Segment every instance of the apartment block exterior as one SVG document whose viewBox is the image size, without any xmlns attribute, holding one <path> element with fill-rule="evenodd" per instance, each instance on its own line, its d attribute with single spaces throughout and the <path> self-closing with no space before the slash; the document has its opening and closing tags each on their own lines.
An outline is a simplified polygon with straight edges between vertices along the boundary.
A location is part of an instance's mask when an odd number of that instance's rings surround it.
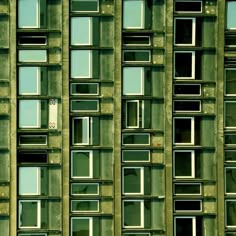
<svg viewBox="0 0 236 236">
<path fill-rule="evenodd" d="M 12 0 L 0 0 L 0 7 L 0 236 L 236 236 L 236 1 L 231 0 Z"/>
</svg>

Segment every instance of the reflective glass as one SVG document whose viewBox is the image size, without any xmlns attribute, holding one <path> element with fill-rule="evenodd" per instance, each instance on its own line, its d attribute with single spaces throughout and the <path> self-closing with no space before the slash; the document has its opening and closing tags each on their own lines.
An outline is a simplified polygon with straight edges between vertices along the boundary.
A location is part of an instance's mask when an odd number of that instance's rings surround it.
<svg viewBox="0 0 236 236">
<path fill-rule="evenodd" d="M 97 212 L 99 209 L 99 201 L 97 200 L 72 200 L 71 203 L 71 211 L 76 212 L 88 212 L 86 211 L 93 212 Z"/>
<path fill-rule="evenodd" d="M 47 51 L 45 50 L 19 50 L 19 62 L 46 62 L 47 60 Z"/>
<path fill-rule="evenodd" d="M 90 236 L 94 235 L 92 233 L 92 231 L 93 223 L 92 218 L 84 217 L 75 217 L 71 218 L 71 236 Z"/>
<path fill-rule="evenodd" d="M 71 111 L 81 112 L 94 111 L 98 111 L 99 109 L 98 104 L 99 106 L 98 100 L 71 100 Z"/>
<path fill-rule="evenodd" d="M 236 1 L 228 1 L 227 4 L 227 29 L 236 29 L 236 14 L 235 16 L 236 10 Z"/>
<path fill-rule="evenodd" d="M 98 195 L 99 193 L 99 188 L 97 187 L 99 187 L 97 183 L 73 183 L 71 186 L 71 194 L 74 195 Z"/>
</svg>

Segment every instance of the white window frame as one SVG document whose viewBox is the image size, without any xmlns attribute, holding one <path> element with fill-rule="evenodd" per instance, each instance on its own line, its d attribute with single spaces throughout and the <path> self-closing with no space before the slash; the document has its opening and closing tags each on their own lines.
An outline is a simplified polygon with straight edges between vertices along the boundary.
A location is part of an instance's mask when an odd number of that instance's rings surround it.
<svg viewBox="0 0 236 236">
<path fill-rule="evenodd" d="M 98 112 L 99 110 L 99 100 L 92 99 L 94 100 L 90 99 L 88 100 L 82 99 L 72 99 L 70 100 L 71 112 L 80 112 L 78 113 L 82 112 L 80 113 L 89 112 Z M 97 109 L 95 110 L 72 110 L 72 104 L 73 102 L 77 102 L 78 101 L 89 101 L 87 102 L 91 101 L 95 101 L 97 104 Z"/>
<path fill-rule="evenodd" d="M 176 193 L 174 190 L 174 195 L 177 196 L 193 196 L 191 195 L 197 196 L 195 195 L 199 196 L 202 195 L 202 187 L 201 183 L 174 183 L 175 187 L 177 185 L 199 185 L 200 192 L 198 193 L 186 193 L 188 194 L 184 193 Z M 174 189 L 175 191 L 175 188 Z"/>
<path fill-rule="evenodd" d="M 87 96 L 90 95 L 88 96 L 97 95 L 99 94 L 99 84 L 97 83 L 70 83 L 70 92 L 71 90 L 70 94 L 73 95 Z M 89 94 L 83 93 L 72 93 L 72 89 L 73 85 L 77 85 L 75 84 L 88 84 L 88 85 L 92 84 L 97 86 L 97 92 L 95 93 L 87 93 Z"/>
<path fill-rule="evenodd" d="M 86 0 L 88 3 L 88 1 L 93 2 L 97 2 L 97 10 L 95 11 L 73 11 L 75 10 L 72 11 L 72 7 L 71 10 L 72 12 L 77 12 L 86 13 L 91 13 L 89 12 L 94 13 L 99 12 L 99 0 Z M 86 1 L 84 0 L 83 0 L 84 2 Z M 72 3 L 71 4 L 72 6 Z"/>
<path fill-rule="evenodd" d="M 127 195 L 137 195 L 144 194 L 144 167 L 123 167 L 122 170 L 122 194 Z M 140 170 L 140 192 L 135 193 L 125 192 L 124 186 L 125 184 L 125 174 L 124 176 L 125 169 L 136 169 Z"/>
<path fill-rule="evenodd" d="M 202 13 L 202 1 L 196 0 L 188 1 L 190 0 L 175 0 L 175 2 L 186 2 L 190 3 L 195 2 L 200 2 L 201 4 L 201 11 L 176 11 L 174 6 L 174 12 L 179 13 Z"/>
<path fill-rule="evenodd" d="M 70 223 L 71 221 L 71 231 L 70 235 L 73 236 L 73 219 L 76 219 L 74 220 L 79 219 L 88 219 L 89 221 L 89 236 L 93 236 L 93 217 L 71 217 Z"/>
<path fill-rule="evenodd" d="M 151 50 L 140 50 L 135 49 L 131 50 L 123 50 L 123 62 L 126 63 L 150 63 L 151 61 Z M 124 54 L 127 52 L 148 52 L 149 56 L 149 59 L 144 61 L 126 61 L 124 58 Z"/>
<path fill-rule="evenodd" d="M 150 46 L 151 44 L 151 40 L 150 36 L 141 36 L 143 35 L 137 36 L 132 36 L 128 35 L 130 36 L 126 36 L 124 37 L 135 38 L 133 39 L 138 38 L 148 38 L 149 43 L 148 44 L 144 43 L 125 43 L 122 45 L 129 46 Z"/>
<path fill-rule="evenodd" d="M 174 45 L 179 46 L 195 46 L 196 42 L 196 18 L 192 17 L 178 17 L 174 18 Z M 178 20 L 192 20 L 192 38 L 191 43 L 186 43 L 188 44 L 183 43 L 183 44 L 176 43 L 176 21 Z"/>
<path fill-rule="evenodd" d="M 99 208 L 100 208 L 99 204 L 99 200 L 80 200 L 76 199 L 78 200 L 71 200 L 71 212 L 83 213 L 86 212 L 99 212 Z M 97 209 L 95 210 L 73 210 L 72 207 L 73 202 L 96 202 L 97 204 Z"/>
<path fill-rule="evenodd" d="M 34 63 L 43 62 L 47 62 L 47 50 L 45 49 L 29 49 L 31 50 L 25 49 L 20 49 L 19 51 L 18 49 L 19 56 L 18 54 L 19 62 L 21 63 L 36 62 Z M 40 60 L 32 60 L 34 59 L 30 60 L 32 59 L 28 60 L 20 60 L 20 54 L 24 51 L 44 51 L 46 52 L 45 56 L 46 56 L 44 59 Z"/>
<path fill-rule="evenodd" d="M 199 112 L 201 112 L 201 100 L 191 100 L 187 99 L 189 100 L 176 100 L 172 101 L 175 103 L 176 102 L 188 102 L 186 103 L 191 102 L 198 102 L 199 104 L 199 110 L 175 110 L 174 108 L 174 112 L 179 113 L 184 113 L 182 112 L 186 113 Z"/>
<path fill-rule="evenodd" d="M 177 94 L 175 93 L 175 89 L 173 89 L 174 95 L 175 96 L 185 96 L 183 97 L 188 96 L 201 96 L 201 84 L 174 84 L 174 87 L 176 85 L 180 86 L 181 85 L 185 85 L 190 86 L 188 85 L 195 86 L 199 86 L 199 89 L 200 93 L 198 94 L 186 94 L 188 93 L 184 94 Z"/>
<path fill-rule="evenodd" d="M 174 54 L 174 79 L 180 80 L 181 79 L 185 80 L 186 79 L 195 79 L 195 63 L 196 65 L 195 51 L 175 51 Z M 185 54 L 189 53 L 187 54 L 192 54 L 192 61 L 191 70 L 192 72 L 190 77 L 177 77 L 175 76 L 176 72 L 175 73 L 176 69 L 176 65 L 175 61 L 176 63 L 175 55 L 179 53 L 179 54 L 184 53 L 182 54 L 186 53 Z"/>
<path fill-rule="evenodd" d="M 144 200 L 135 200 L 131 199 L 133 200 L 123 200 L 122 205 L 123 205 L 122 220 L 123 218 L 122 222 L 123 228 L 144 228 Z M 127 226 L 123 223 L 125 223 L 124 210 L 125 206 L 124 208 L 125 202 L 139 202 L 140 204 L 140 220 L 141 224 L 138 226 Z"/>
<path fill-rule="evenodd" d="M 232 103 L 234 103 L 236 106 L 236 101 L 224 101 L 224 108 L 225 106 L 224 115 L 224 128 L 227 129 L 236 129 L 236 126 L 226 126 L 226 104 L 229 103 L 227 104 Z"/>
<path fill-rule="evenodd" d="M 150 162 L 150 154 L 151 156 L 150 150 L 122 150 L 122 162 L 129 163 L 144 162 Z M 124 160 L 123 153 L 126 152 L 132 152 L 132 151 L 147 152 L 148 152 L 149 159 L 146 161 L 147 160 L 143 161 L 139 161 L 138 160 L 132 161 L 128 161 Z"/>
<path fill-rule="evenodd" d="M 71 178 L 74 179 L 80 179 L 89 178 L 93 178 L 93 151 L 89 150 L 72 150 L 71 153 Z M 89 153 L 89 175 L 87 176 L 74 176 L 73 171 L 73 153 Z"/>
<path fill-rule="evenodd" d="M 71 195 L 76 196 L 91 196 L 89 195 L 94 196 L 100 195 L 99 194 L 99 184 L 97 183 L 72 183 L 71 186 Z M 72 191 L 72 186 L 75 185 L 84 185 L 82 184 L 91 185 L 96 185 L 97 187 L 97 193 L 93 194 L 87 193 L 89 194 L 84 193 L 86 194 L 74 194 Z"/>
<path fill-rule="evenodd" d="M 193 225 L 192 230 L 192 235 L 190 236 L 197 236 L 196 231 L 196 217 L 194 216 L 175 216 L 174 219 L 174 236 L 176 236 L 176 228 L 177 230 L 176 223 L 176 219 L 192 219 L 192 227 Z"/>
<path fill-rule="evenodd" d="M 19 38 L 44 38 L 45 39 L 45 43 L 36 43 L 38 44 L 32 43 L 20 43 L 20 40 L 18 40 L 18 44 L 21 45 L 31 45 L 29 46 L 34 45 L 47 45 L 47 37 L 45 36 L 22 36 Z"/>
<path fill-rule="evenodd" d="M 232 166 L 225 166 L 224 171 L 224 176 L 225 186 L 224 184 L 225 190 L 225 194 L 228 195 L 236 195 L 236 191 L 231 193 L 230 191 L 228 194 L 226 187 L 227 183 L 226 172 L 227 169 L 235 169 L 236 171 L 236 167 L 234 166 L 230 167 Z"/>
<path fill-rule="evenodd" d="M 41 201 L 39 200 L 19 200 L 18 205 L 19 203 L 18 208 L 18 222 L 19 228 L 23 229 L 32 228 L 40 228 L 41 226 Z M 22 226 L 20 225 L 21 221 L 22 207 L 20 203 L 22 202 L 36 202 L 37 204 L 37 226 L 33 227 L 34 226 Z"/>
<path fill-rule="evenodd" d="M 236 199 L 225 199 L 225 227 L 228 228 L 235 228 L 236 226 L 236 224 L 231 226 L 227 225 L 228 221 L 227 223 L 227 202 L 236 202 Z"/>
<path fill-rule="evenodd" d="M 122 136 L 122 145 L 129 146 L 141 146 L 146 145 L 144 146 L 148 145 L 149 146 L 150 145 L 150 141 L 151 137 L 150 138 L 150 133 L 123 133 Z M 149 136 L 148 139 L 149 137 L 149 142 L 148 143 L 138 144 L 124 144 L 124 136 L 126 135 L 148 135 Z"/>
<path fill-rule="evenodd" d="M 236 92 L 235 94 L 227 94 L 226 91 L 226 81 L 227 83 L 226 77 L 227 79 L 226 74 L 227 74 L 226 71 L 228 71 L 232 70 L 236 72 L 236 68 L 225 68 L 224 74 L 225 78 L 224 89 L 224 95 L 227 96 L 236 96 Z"/>
<path fill-rule="evenodd" d="M 228 18 L 228 11 L 229 5 L 227 5 L 231 2 L 235 2 L 232 0 L 228 1 L 226 1 L 225 11 L 226 13 L 226 20 L 225 18 L 226 25 L 225 26 L 226 30 L 236 30 L 236 26 L 232 28 L 228 28 L 228 20 L 227 22 Z"/>
<path fill-rule="evenodd" d="M 174 200 L 174 211 L 177 212 L 202 212 L 202 200 L 194 200 L 196 199 L 188 200 L 181 200 L 183 199 L 179 200 L 180 199 L 176 200 L 178 199 Z M 175 207 L 175 203 L 176 201 L 181 202 L 190 202 L 194 201 L 195 202 L 200 202 L 200 209 L 198 210 L 192 210 L 194 209 L 188 210 L 176 210 Z"/>
<path fill-rule="evenodd" d="M 195 151 L 193 150 L 175 150 L 173 153 L 173 168 L 174 178 L 179 178 L 177 179 L 186 178 L 195 178 Z M 181 152 L 180 153 L 184 152 L 187 153 L 191 153 L 191 175 L 189 176 L 176 176 L 176 169 L 175 171 L 176 165 L 175 167 L 176 159 L 175 161 L 176 157 L 175 154 L 177 153 Z"/>
<path fill-rule="evenodd" d="M 46 141 L 44 144 L 39 144 L 35 143 L 31 144 L 22 144 L 20 141 L 20 137 L 19 139 L 19 145 L 22 146 L 36 146 L 47 145 L 48 144 L 47 141 L 47 135 L 20 135 L 21 138 L 23 136 L 24 137 L 25 136 L 30 137 L 41 136 L 39 137 L 44 136 Z"/>
<path fill-rule="evenodd" d="M 174 117 L 173 120 L 174 121 L 173 124 L 173 137 L 174 145 L 194 145 L 195 143 L 195 121 L 194 117 Z M 191 139 L 190 143 L 179 143 L 175 142 L 175 120 L 177 120 L 178 119 L 187 119 L 189 120 L 190 118 L 191 122 Z"/>
</svg>

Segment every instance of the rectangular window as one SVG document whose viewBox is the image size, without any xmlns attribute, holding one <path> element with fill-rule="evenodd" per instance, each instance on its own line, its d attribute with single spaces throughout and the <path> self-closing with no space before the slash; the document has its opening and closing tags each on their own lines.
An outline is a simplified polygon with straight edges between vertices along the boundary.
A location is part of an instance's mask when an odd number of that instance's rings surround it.
<svg viewBox="0 0 236 236">
<path fill-rule="evenodd" d="M 144 27 L 145 14 L 144 1 L 142 0 L 131 0 L 133 1 L 128 0 L 124 0 L 123 3 L 123 28 L 126 29 L 143 29 Z"/>
<path fill-rule="evenodd" d="M 91 132 L 90 127 L 91 127 L 90 123 L 91 121 L 89 117 L 78 117 L 72 119 L 72 144 L 75 145 L 89 145 L 91 142 L 90 137 Z"/>
<path fill-rule="evenodd" d="M 188 216 L 179 216 L 174 218 L 174 236 L 181 236 L 185 235 L 192 236 L 197 236 L 196 231 L 196 217 Z"/>
<path fill-rule="evenodd" d="M 225 161 L 230 162 L 236 162 L 236 150 L 225 150 L 225 155 L 224 153 Z"/>
<path fill-rule="evenodd" d="M 231 68 L 227 68 L 226 70 L 225 68 L 225 87 L 224 85 L 225 91 L 225 95 L 228 96 L 236 96 L 236 69 Z"/>
<path fill-rule="evenodd" d="M 19 145 L 31 146 L 32 145 L 47 145 L 47 135 L 19 135 Z"/>
<path fill-rule="evenodd" d="M 175 79 L 195 79 L 195 52 L 180 51 L 176 52 L 178 51 L 174 52 L 174 64 L 175 72 L 174 70 Z"/>
<path fill-rule="evenodd" d="M 76 12 L 98 12 L 99 10 L 99 0 L 71 0 L 71 11 Z"/>
<path fill-rule="evenodd" d="M 78 196 L 83 195 L 99 195 L 99 184 L 97 183 L 72 183 L 71 186 L 71 194 L 73 195 L 77 195 L 75 196 L 80 195 Z"/>
<path fill-rule="evenodd" d="M 227 227 L 236 227 L 236 200 L 226 200 L 225 203 L 225 223 Z"/>
<path fill-rule="evenodd" d="M 177 212 L 190 212 L 195 211 L 193 212 L 198 212 L 202 211 L 202 201 L 200 200 L 175 200 L 174 203 L 174 211 Z"/>
<path fill-rule="evenodd" d="M 229 134 L 225 133 L 224 137 L 224 141 L 226 145 L 235 145 L 236 143 L 236 134 Z"/>
<path fill-rule="evenodd" d="M 19 62 L 47 62 L 47 50 L 24 50 L 22 49 L 17 51 L 19 52 L 18 57 Z"/>
<path fill-rule="evenodd" d="M 148 133 L 124 133 L 126 134 L 122 134 L 122 145 L 150 145 L 150 134 Z"/>
<path fill-rule="evenodd" d="M 71 53 L 71 77 L 74 78 L 91 78 L 92 76 L 92 51 L 90 50 L 72 50 Z"/>
<path fill-rule="evenodd" d="M 201 94 L 201 85 L 199 84 L 174 84 L 174 95 L 177 96 L 200 96 Z"/>
<path fill-rule="evenodd" d="M 195 46 L 196 36 L 196 18 L 192 18 L 183 17 L 179 18 L 175 18 L 174 22 L 175 32 L 174 44 L 177 46 Z"/>
<path fill-rule="evenodd" d="M 122 178 L 123 182 L 122 187 L 123 185 L 122 191 L 123 189 L 123 194 L 128 195 L 137 195 L 144 194 L 144 167 L 124 167 L 122 170 Z"/>
<path fill-rule="evenodd" d="M 124 67 L 123 70 L 123 95 L 143 95 L 144 93 L 144 67 Z"/>
<path fill-rule="evenodd" d="M 128 46 L 149 46 L 151 45 L 151 41 L 150 36 L 141 36 L 143 35 L 135 36 L 126 35 L 124 36 L 123 37 L 123 45 Z"/>
<path fill-rule="evenodd" d="M 22 195 L 40 195 L 41 183 L 41 176 L 40 167 L 19 167 L 19 194 Z"/>
<path fill-rule="evenodd" d="M 19 95 L 40 95 L 41 89 L 40 87 L 41 79 L 40 67 L 19 67 Z"/>
<path fill-rule="evenodd" d="M 236 101 L 225 101 L 225 128 L 236 128 Z"/>
<path fill-rule="evenodd" d="M 40 228 L 41 226 L 41 204 L 40 200 L 19 200 L 18 222 L 19 228 Z"/>
<path fill-rule="evenodd" d="M 144 200 L 124 200 L 123 203 L 123 228 L 144 228 Z"/>
<path fill-rule="evenodd" d="M 175 183 L 174 186 L 174 194 L 177 195 L 201 195 L 201 184 L 199 183 Z"/>
<path fill-rule="evenodd" d="M 236 2 L 234 1 L 227 1 L 226 4 L 227 4 L 226 9 L 227 14 L 226 25 L 226 29 L 231 30 L 232 30 L 236 29 L 236 20 L 235 16 L 236 8 Z"/>
<path fill-rule="evenodd" d="M 174 104 L 174 112 L 200 112 L 201 110 L 201 101 L 197 100 L 175 100 L 173 106 Z"/>
<path fill-rule="evenodd" d="M 195 178 L 195 153 L 194 151 L 190 151 L 184 150 L 179 151 L 175 150 L 173 154 L 174 159 L 173 161 L 174 173 L 174 177 L 177 178 Z"/>
<path fill-rule="evenodd" d="M 97 200 L 72 200 L 71 203 L 71 211 L 74 212 L 99 212 L 99 201 Z"/>
<path fill-rule="evenodd" d="M 125 162 L 150 162 L 150 150 L 123 150 L 122 153 L 122 161 Z"/>
<path fill-rule="evenodd" d="M 99 93 L 99 84 L 97 83 L 71 83 L 70 86 L 70 94 L 73 95 L 98 95 Z"/>
<path fill-rule="evenodd" d="M 194 126 L 194 117 L 175 117 L 173 121 L 173 126 L 174 128 L 173 133 L 174 137 L 173 137 L 175 146 L 176 145 L 194 145 L 195 141 Z"/>
<path fill-rule="evenodd" d="M 18 41 L 18 45 L 46 45 L 47 43 L 47 38 L 46 36 L 34 35 L 20 35 L 17 37 Z"/>
<path fill-rule="evenodd" d="M 202 11 L 202 1 L 196 1 L 192 0 L 194 1 L 184 0 L 175 0 L 175 4 L 174 8 L 175 12 L 184 13 L 201 13 Z"/>
<path fill-rule="evenodd" d="M 91 217 L 72 217 L 71 220 L 71 236 L 82 235 L 89 236 L 93 236 L 93 218 Z"/>
<path fill-rule="evenodd" d="M 30 164 L 41 163 L 45 163 L 45 165 L 48 161 L 48 155 L 47 151 L 43 150 L 19 150 L 17 154 L 17 163 L 19 164 L 28 163 L 26 164 L 32 163 Z"/>
<path fill-rule="evenodd" d="M 71 178 L 92 178 L 93 176 L 93 155 L 92 151 L 71 151 Z"/>
<path fill-rule="evenodd" d="M 225 167 L 225 193 L 228 194 L 236 194 L 236 167 Z"/>
<path fill-rule="evenodd" d="M 78 100 L 71 100 L 71 112 L 98 112 L 99 110 L 99 101 L 97 100 L 80 100 L 76 99 Z"/>
<path fill-rule="evenodd" d="M 123 50 L 123 62 L 134 63 L 132 62 L 137 63 L 144 63 L 151 62 L 151 51 L 149 50 Z"/>
</svg>

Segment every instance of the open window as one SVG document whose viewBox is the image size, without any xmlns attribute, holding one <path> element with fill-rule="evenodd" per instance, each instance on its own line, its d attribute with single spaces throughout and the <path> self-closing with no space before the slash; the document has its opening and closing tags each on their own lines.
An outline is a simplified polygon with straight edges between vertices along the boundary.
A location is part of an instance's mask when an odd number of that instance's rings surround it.
<svg viewBox="0 0 236 236">
<path fill-rule="evenodd" d="M 174 217 L 174 236 L 181 236 L 185 235 L 192 236 L 198 236 L 197 231 L 196 217 L 194 216 L 178 216 Z"/>
<path fill-rule="evenodd" d="M 185 112 L 183 113 L 190 112 L 200 112 L 201 110 L 201 101 L 199 100 L 174 100 L 173 108 L 174 112 Z"/>
<path fill-rule="evenodd" d="M 83 195 L 87 196 L 92 195 L 99 195 L 99 184 L 97 183 L 72 183 L 71 186 L 71 195 L 79 196 L 83 196 Z"/>
<path fill-rule="evenodd" d="M 180 83 L 182 84 L 174 84 L 174 95 L 177 96 L 200 96 L 201 94 L 201 85 L 199 84 L 184 84 Z"/>
<path fill-rule="evenodd" d="M 200 200 L 174 200 L 174 211 L 177 212 L 201 212 L 202 210 L 202 201 Z"/>
<path fill-rule="evenodd" d="M 236 1 L 227 1 L 226 4 L 226 29 L 229 30 L 235 30 L 236 28 L 236 20 L 235 16 L 236 8 Z"/>
</svg>

